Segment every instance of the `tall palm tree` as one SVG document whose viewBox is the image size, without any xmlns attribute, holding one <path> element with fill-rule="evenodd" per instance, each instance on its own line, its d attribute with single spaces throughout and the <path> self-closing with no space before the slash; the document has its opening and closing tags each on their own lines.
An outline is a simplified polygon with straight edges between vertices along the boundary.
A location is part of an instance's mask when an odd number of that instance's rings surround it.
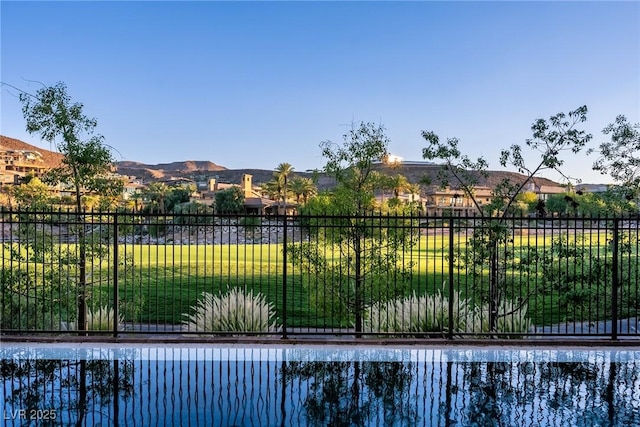
<svg viewBox="0 0 640 427">
<path fill-rule="evenodd" d="M 136 190 L 132 195 L 131 193 L 130 199 L 133 203 L 133 209 L 137 212 L 139 211 L 144 197 L 142 192 L 138 190 Z"/>
<path fill-rule="evenodd" d="M 276 168 L 274 175 L 276 179 L 280 185 L 281 191 L 280 197 L 283 204 L 285 211 L 286 209 L 286 205 L 288 189 L 288 179 L 294 169 L 291 164 L 284 162 L 286 163 L 280 163 Z"/>
<path fill-rule="evenodd" d="M 301 199 L 304 191 L 302 178 L 296 178 L 294 179 L 293 179 L 290 185 L 290 189 L 296 199 L 296 203 L 299 204 L 301 203 Z"/>
</svg>

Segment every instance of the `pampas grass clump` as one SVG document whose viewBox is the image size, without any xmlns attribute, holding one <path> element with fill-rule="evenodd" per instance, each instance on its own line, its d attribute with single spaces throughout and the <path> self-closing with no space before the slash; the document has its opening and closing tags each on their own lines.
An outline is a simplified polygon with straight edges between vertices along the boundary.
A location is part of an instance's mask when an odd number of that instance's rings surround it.
<svg viewBox="0 0 640 427">
<path fill-rule="evenodd" d="M 527 316 L 528 308 L 526 304 L 519 307 L 512 301 L 508 300 L 503 300 L 498 309 L 498 317 L 496 323 L 496 332 L 514 334 L 528 332 L 532 325 L 531 321 Z M 490 332 L 489 317 L 489 309 L 487 305 L 483 308 L 482 323 L 482 332 Z M 522 338 L 518 335 L 507 335 L 505 336 L 500 336 L 500 338 Z"/>
<path fill-rule="evenodd" d="M 182 323 L 185 330 L 201 332 L 277 332 L 276 316 L 273 304 L 267 302 L 264 296 L 260 293 L 254 294 L 251 290 L 247 293 L 238 288 L 233 288 L 226 293 L 218 296 L 204 292 L 202 298 L 196 304 L 192 314 L 182 314 L 186 318 Z"/>
<path fill-rule="evenodd" d="M 434 295 L 428 295 L 418 296 L 414 294 L 409 297 L 391 300 L 385 302 L 373 304 L 369 309 L 365 322 L 365 327 L 372 332 L 395 333 L 409 334 L 419 336 L 441 337 L 449 332 L 449 299 L 439 291 Z M 452 304 L 454 308 L 452 321 L 453 333 L 490 333 L 489 326 L 489 306 L 477 307 L 464 298 L 460 298 L 459 292 L 454 292 Z M 495 333 L 503 333 L 514 334 L 527 332 L 531 326 L 531 321 L 527 316 L 527 305 L 518 307 L 514 302 L 505 300 L 500 304 Z M 500 337 L 509 338 L 519 338 L 519 335 L 508 335 Z"/>
<path fill-rule="evenodd" d="M 393 332 L 440 336 L 448 332 L 449 324 L 449 299 L 439 291 L 434 295 L 417 296 L 415 293 L 408 297 L 374 304 L 370 308 L 365 324 L 368 329 L 374 332 Z M 473 324 L 474 311 L 466 299 L 461 299 L 456 291 L 452 303 L 455 308 L 453 314 L 453 332 L 465 332 L 468 324 Z"/>
<path fill-rule="evenodd" d="M 87 310 L 87 316 L 86 320 L 87 330 L 92 331 L 109 331 L 113 330 L 115 313 L 112 307 L 106 306 L 100 306 L 93 310 Z M 118 330 L 123 322 L 122 318 L 118 318 Z"/>
</svg>

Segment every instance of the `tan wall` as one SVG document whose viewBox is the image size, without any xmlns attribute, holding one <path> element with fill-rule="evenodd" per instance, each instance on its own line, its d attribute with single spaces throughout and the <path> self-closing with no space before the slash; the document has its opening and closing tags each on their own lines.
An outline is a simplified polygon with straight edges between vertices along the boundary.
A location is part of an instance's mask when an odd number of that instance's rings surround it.
<svg viewBox="0 0 640 427">
<path fill-rule="evenodd" d="M 252 175 L 247 174 L 243 174 L 242 179 L 241 188 L 243 192 L 245 198 L 248 198 L 253 197 L 252 186 Z"/>
</svg>

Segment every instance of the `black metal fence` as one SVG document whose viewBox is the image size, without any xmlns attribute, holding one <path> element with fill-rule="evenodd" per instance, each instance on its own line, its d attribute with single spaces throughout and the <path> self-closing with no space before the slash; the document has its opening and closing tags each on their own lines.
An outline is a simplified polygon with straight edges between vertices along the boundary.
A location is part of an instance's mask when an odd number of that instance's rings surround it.
<svg viewBox="0 0 640 427">
<path fill-rule="evenodd" d="M 639 218 L 514 217 L 510 218 L 402 216 L 372 214 L 349 216 L 292 216 L 216 215 L 200 213 L 168 214 L 4 211 L 0 213 L 2 253 L 0 326 L 4 335 L 58 336 L 87 334 L 117 337 L 167 336 L 171 337 L 254 336 L 291 338 L 317 336 L 430 339 L 583 337 L 636 338 L 640 305 Z"/>
</svg>

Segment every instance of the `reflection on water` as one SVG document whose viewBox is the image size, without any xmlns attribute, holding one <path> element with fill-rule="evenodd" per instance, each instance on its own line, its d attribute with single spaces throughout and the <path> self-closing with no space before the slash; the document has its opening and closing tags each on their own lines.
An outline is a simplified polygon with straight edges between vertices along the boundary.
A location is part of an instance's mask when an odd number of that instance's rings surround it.
<svg viewBox="0 0 640 427">
<path fill-rule="evenodd" d="M 11 426 L 37 425 L 128 426 L 352 426 L 413 425 L 444 426 L 630 425 L 640 425 L 640 360 L 636 361 L 637 352 L 578 352 L 580 356 L 572 359 L 529 357 L 530 351 L 480 359 L 467 353 L 453 357 L 451 352 L 394 352 L 392 358 L 368 357 L 334 349 L 320 354 L 298 349 L 286 351 L 264 351 L 241 348 L 230 348 L 211 357 L 194 351 L 168 352 L 162 348 L 144 352 L 133 348 L 106 356 L 102 352 L 59 358 L 44 350 L 17 353 L 9 349 L 0 350 L 3 406 L 0 424 Z"/>
</svg>

